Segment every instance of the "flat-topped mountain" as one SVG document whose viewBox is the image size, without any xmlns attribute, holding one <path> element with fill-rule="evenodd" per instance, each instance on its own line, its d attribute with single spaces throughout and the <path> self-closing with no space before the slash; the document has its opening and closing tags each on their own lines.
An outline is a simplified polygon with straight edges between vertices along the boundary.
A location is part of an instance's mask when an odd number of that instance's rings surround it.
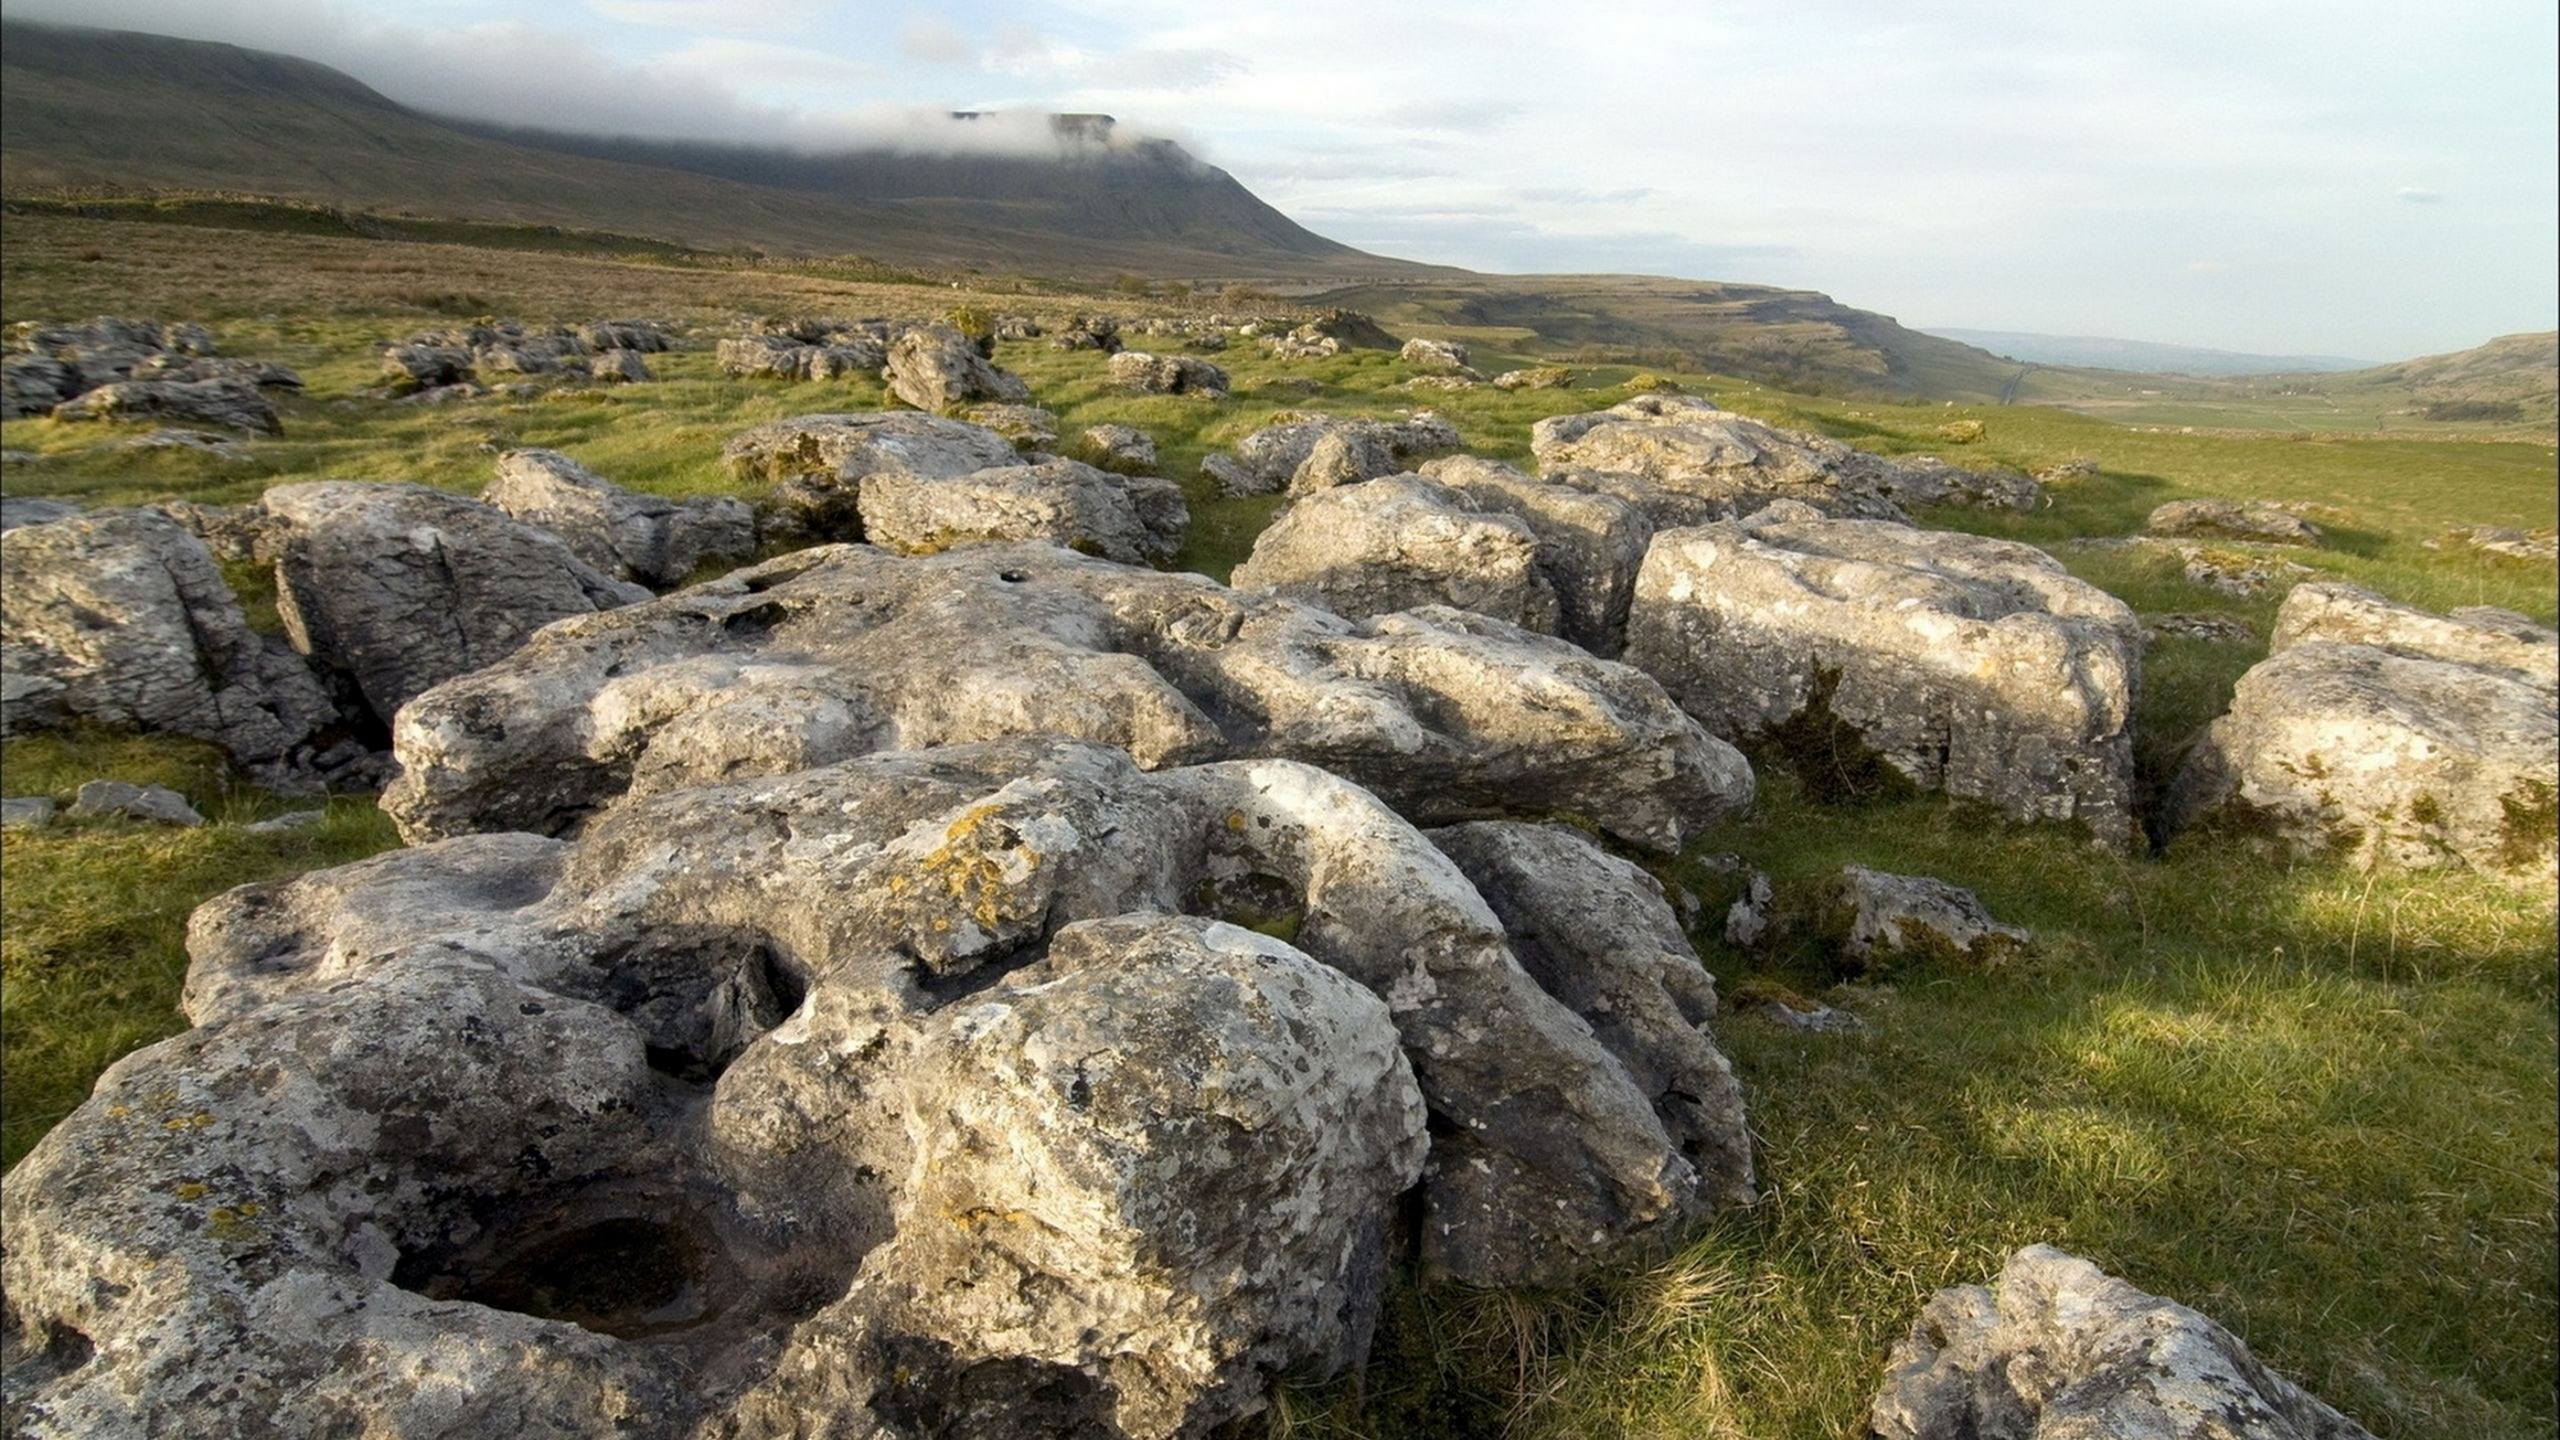
<svg viewBox="0 0 2560 1440">
<path fill-rule="evenodd" d="M 882 149 L 807 155 L 780 148 L 651 142 L 518 131 L 437 117 L 400 105 L 338 70 L 289 56 L 162 36 L 8 23 L 0 75 L 0 182 L 12 196 L 85 190 L 229 192 L 371 210 L 593 229 L 711 248 L 870 256 L 902 263 L 1106 275 L 1335 278 L 1426 268 L 1363 253 L 1306 230 L 1173 142 L 1115 135 L 1106 117 L 1061 117 L 1054 154 L 904 153 Z"/>
</svg>

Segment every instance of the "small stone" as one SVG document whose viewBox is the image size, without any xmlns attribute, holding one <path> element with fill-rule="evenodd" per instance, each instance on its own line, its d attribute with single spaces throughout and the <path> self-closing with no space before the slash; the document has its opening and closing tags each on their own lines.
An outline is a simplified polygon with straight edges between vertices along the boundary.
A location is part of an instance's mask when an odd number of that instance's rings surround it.
<svg viewBox="0 0 2560 1440">
<path fill-rule="evenodd" d="M 49 825 L 55 817 L 56 803 L 50 796 L 0 798 L 0 828 L 13 829 L 37 829 Z"/>
<path fill-rule="evenodd" d="M 2150 534 L 2163 536 L 2216 538 L 2282 545 L 2310 547 L 2321 544 L 2324 536 L 2318 527 L 2292 513 L 2269 504 L 2202 498 L 2171 501 L 2152 510 L 2145 526 Z"/>
<path fill-rule="evenodd" d="M 138 786 L 125 782 L 101 779 L 84 783 L 78 790 L 69 814 L 84 817 L 114 816 L 186 827 L 202 826 L 206 821 L 179 793 L 161 786 Z"/>
<path fill-rule="evenodd" d="M 325 809 L 307 809 L 286 813 L 246 824 L 242 828 L 246 833 L 259 834 L 286 833 L 310 828 L 319 824 L 328 817 Z"/>
</svg>

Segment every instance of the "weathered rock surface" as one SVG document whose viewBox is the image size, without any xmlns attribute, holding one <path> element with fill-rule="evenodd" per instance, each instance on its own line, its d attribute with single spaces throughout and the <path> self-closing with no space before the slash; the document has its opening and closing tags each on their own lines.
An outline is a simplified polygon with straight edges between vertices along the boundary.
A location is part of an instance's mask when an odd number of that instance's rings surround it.
<svg viewBox="0 0 2560 1440">
<path fill-rule="evenodd" d="M 1461 342 L 1414 337 L 1406 340 L 1399 353 L 1400 358 L 1409 363 L 1431 367 L 1455 370 L 1468 370 L 1470 357 L 1468 348 Z"/>
<path fill-rule="evenodd" d="M 1624 658 L 1655 676 L 1713 733 L 1785 753 L 1818 786 L 1872 758 L 1913 784 L 1984 802 L 2017 819 L 2082 822 L 2103 844 L 2128 845 L 2132 839 L 2130 723 L 2139 662 L 2139 630 L 2128 606 L 2071 576 L 2047 554 L 2021 544 L 1877 521 L 1826 519 L 1804 506 L 1774 505 L 1750 518 L 1658 534 L 1637 581 Z"/>
<path fill-rule="evenodd" d="M 229 380 L 299 389 L 300 378 L 284 366 L 215 356 L 213 337 L 202 326 L 109 316 L 68 324 L 23 323 L 9 328 L 9 354 L 0 363 L 0 417 L 11 418 L 44 413 L 102 386 L 135 379 L 174 382 Z"/>
<path fill-rule="evenodd" d="M 1095 462 L 1103 467 L 1130 473 L 1152 473 L 1159 463 L 1158 447 L 1152 436 L 1135 427 L 1118 424 L 1105 424 L 1092 427 L 1083 432 L 1082 438 Z"/>
<path fill-rule="evenodd" d="M 1124 350 L 1110 356 L 1107 374 L 1114 385 L 1141 394 L 1194 394 L 1224 397 L 1231 385 L 1225 369 L 1197 358 Z"/>
<path fill-rule="evenodd" d="M 1987 969 L 2021 958 L 2033 945 L 2031 932 L 1996 920 L 1971 891 L 1932 877 L 1899 875 L 1851 865 L 1784 895 L 1773 895 L 1765 878 L 1760 876 L 1727 918 L 1726 935 L 1733 944 L 1756 945 L 1778 940 L 1812 941 L 1843 971 L 1868 974 L 1914 960 Z"/>
<path fill-rule="evenodd" d="M 422 332 L 382 347 L 381 372 L 393 393 L 421 392 L 477 382 L 501 375 L 563 375 L 623 382 L 648 378 L 641 354 L 666 351 L 671 345 L 665 329 L 653 322 L 637 320 L 600 320 L 577 325 L 529 325 L 515 320 L 500 319 Z"/>
<path fill-rule="evenodd" d="M 1740 1087 L 1707 1027 L 1718 1011 L 1714 981 L 1697 958 L 1659 884 L 1638 867 L 1604 852 L 1576 830 L 1515 822 L 1477 822 L 1428 832 L 1492 907 L 1522 965 L 1539 986 L 1582 1016 L 1602 1045 L 1620 1060 L 1699 1179 L 1695 1214 L 1753 1200 L 1753 1171 Z M 1524 1262 L 1520 1273 L 1567 1274 L 1580 1266 L 1559 1256 Z M 1524 1244 L 1547 1238 L 1524 1233 Z"/>
<path fill-rule="evenodd" d="M 2560 826 L 2560 726 L 2549 682 L 2509 669 L 2428 657 L 2426 648 L 2449 637 L 2414 625 L 2375 635 L 2403 640 L 2403 653 L 2298 631 L 2239 681 L 2229 710 L 2207 727 L 2173 784 L 2166 820 L 2171 833 L 2219 817 L 2245 833 L 2269 834 L 2300 854 L 2341 854 L 2358 864 L 2419 869 L 2460 865 L 2547 885 Z M 2304 625 L 2371 623 L 2364 600 L 2323 599 L 2288 609 Z M 2482 642 L 2482 634 L 2454 624 L 2459 649 Z"/>
<path fill-rule="evenodd" d="M 857 376 L 875 377 L 887 361 L 886 342 L 858 336 L 812 344 L 777 335 L 758 335 L 722 339 L 715 347 L 715 362 L 723 373 L 732 377 L 820 381 Z"/>
<path fill-rule="evenodd" d="M 1623 477 L 1632 484 L 1625 496 L 1644 505 L 1658 527 L 1670 527 L 1744 516 L 1775 500 L 1799 500 L 1830 516 L 1904 519 L 1889 490 L 1886 462 L 1821 437 L 1786 432 L 1718 409 L 1707 401 L 1675 394 L 1640 395 L 1605 411 L 1551 417 L 1533 426 L 1532 450 L 1542 470 L 1587 488 L 1600 488 L 1579 472 Z"/>
<path fill-rule="evenodd" d="M 73 502 L 47 497 L 21 496 L 0 496 L 0 533 L 23 526 L 48 523 L 81 513 L 80 507 Z"/>
<path fill-rule="evenodd" d="M 2223 643 L 2246 644 L 2256 641 L 2257 633 L 2249 623 L 2237 616 L 2216 612 L 2167 612 L 2143 614 L 2139 617 L 2146 646 L 2163 638 L 2183 638 Z"/>
<path fill-rule="evenodd" d="M 1530 367 L 1501 372 L 1491 382 L 1496 388 L 1508 391 L 1558 389 L 1569 386 L 1574 376 L 1570 369 L 1563 367 Z"/>
<path fill-rule="evenodd" d="M 894 474 L 917 478 L 955 478 L 991 468 L 1025 463 L 1013 444 L 992 430 L 952 419 L 885 411 L 804 415 L 760 424 L 737 433 L 723 449 L 723 462 L 742 483 L 762 482 L 773 487 L 776 506 L 793 525 L 818 538 L 860 538 L 862 482 L 873 474 Z"/>
<path fill-rule="evenodd" d="M 1118 744 L 1149 768 L 1223 756 L 1279 756 L 1327 765 L 1426 822 L 1572 812 L 1633 843 L 1662 849 L 1749 800 L 1752 780 L 1738 753 L 1698 729 L 1650 679 L 1562 643 L 1463 612 L 1428 608 L 1357 624 L 1284 600 L 1244 596 L 1202 578 L 1113 566 L 1045 546 L 986 546 L 911 559 L 856 545 L 805 550 L 644 605 L 554 626 L 513 657 L 412 702 L 394 729 L 403 772 L 384 804 L 413 839 L 483 828 L 565 829 L 630 790 L 645 794 L 741 775 L 787 771 L 863 753 L 1042 731 Z"/>
<path fill-rule="evenodd" d="M 875 473 L 862 481 L 859 504 L 864 539 L 902 554 L 930 555 L 960 544 L 1013 541 L 1045 541 L 1129 565 L 1160 563 L 1179 550 L 1188 531 L 1189 513 L 1179 487 L 1166 479 L 1112 473 L 1074 460 L 1052 458 L 985 469 L 958 477 L 924 476 L 898 471 Z"/>
<path fill-rule="evenodd" d="M 412 484 L 322 481 L 281 486 L 266 491 L 264 507 L 282 526 L 276 554 L 277 606 L 295 650 L 350 680 L 376 719 L 386 721 L 414 695 L 444 680 L 496 663 L 550 621 L 648 598 L 648 590 L 593 570 L 552 532 L 519 521 L 493 506 Z"/>
<path fill-rule="evenodd" d="M 744 502 L 726 496 L 676 500 L 624 490 L 556 450 L 532 449 L 508 452 L 499 459 L 496 478 L 479 498 L 517 519 L 560 536 L 579 560 L 605 574 L 657 588 L 681 584 L 705 563 L 741 562 L 755 553 L 757 534 L 754 513 Z"/>
<path fill-rule="evenodd" d="M 2560 532 L 2547 526 L 2530 532 L 2514 527 L 2484 526 L 2462 527 L 2424 543 L 2428 549 L 2466 551 L 2499 559 L 2533 563 L 2548 563 L 2560 558 Z"/>
<path fill-rule="evenodd" d="M 2059 1249 L 2038 1244 L 2016 1252 L 1991 1287 L 1957 1285 L 1930 1299 L 1909 1336 L 1894 1347 L 1868 1423 L 1877 1440 L 2154 1440 L 2372 1440 L 2366 1430 L 2257 1361 L 2243 1342 L 2197 1311 L 2142 1291 Z"/>
<path fill-rule="evenodd" d="M 1320 414 L 1289 414 L 1248 435 L 1229 455 L 1210 455 L 1201 467 L 1229 495 L 1269 494 L 1283 490 L 1301 495 L 1403 471 L 1423 458 L 1453 450 L 1461 443 L 1455 428 L 1427 409 L 1395 421 L 1338 418 Z"/>
<path fill-rule="evenodd" d="M 1023 403 L 1030 399 L 1028 387 L 1017 377 L 994 366 L 964 334 L 949 325 L 933 324 L 913 327 L 900 334 L 889 346 L 882 376 L 892 396 L 917 409 L 942 414 L 976 401 Z"/>
<path fill-rule="evenodd" d="M 50 825 L 55 817 L 57 808 L 55 800 L 48 796 L 28 796 L 0 798 L 0 829 L 40 829 Z"/>
<path fill-rule="evenodd" d="M 964 417 L 968 422 L 993 430 L 1024 450 L 1041 450 L 1053 445 L 1058 437 L 1058 417 L 1051 411 L 1035 406 L 1016 404 L 984 404 L 970 407 Z"/>
<path fill-rule="evenodd" d="M 2496 607 L 2462 607 L 2441 615 L 2394 602 L 2368 589 L 2343 582 L 2321 581 L 2295 585 L 2279 609 L 2270 643 L 2271 653 L 2316 640 L 2365 645 L 2409 658 L 2438 660 L 2510 673 L 2548 689 L 2560 687 L 2560 634 L 2520 614 Z"/>
<path fill-rule="evenodd" d="M 1475 510 L 1461 494 L 1417 476 L 1395 476 L 1316 493 L 1294 503 L 1257 537 L 1250 557 L 1233 570 L 1233 583 L 1239 590 L 1280 595 L 1357 620 L 1425 605 L 1448 605 L 1550 635 L 1560 631 L 1558 597 L 1538 564 L 1538 537 L 1517 518 Z"/>
<path fill-rule="evenodd" d="M 2217 538 L 2297 546 L 2318 546 L 2324 537 L 2318 527 L 2297 515 L 2273 505 L 2194 497 L 2165 503 L 2151 511 L 2145 526 L 2149 533 L 2160 536 Z"/>
<path fill-rule="evenodd" d="M 251 382 L 233 379 L 209 379 L 193 381 L 141 380 L 112 382 L 86 391 L 54 408 L 53 417 L 64 420 L 167 420 L 203 424 L 271 435 L 281 433 L 281 422 L 272 403 Z"/>
<path fill-rule="evenodd" d="M 69 813 L 78 817 L 116 817 L 189 828 L 203 826 L 205 820 L 179 792 L 157 785 L 140 786 L 110 779 L 96 779 L 80 785 Z"/>
<path fill-rule="evenodd" d="M 2028 475 L 2005 469 L 1975 470 L 1960 468 L 1931 455 L 1889 458 L 1856 452 L 1862 461 L 1870 462 L 1879 470 L 1882 489 L 1888 498 L 1904 506 L 1946 506 L 1981 509 L 2033 510 L 2045 496 L 2041 484 Z"/>
<path fill-rule="evenodd" d="M 1463 495 L 1474 509 L 1511 516 L 1528 527 L 1538 540 L 1537 569 L 1558 597 L 1561 634 L 1597 654 L 1614 657 L 1621 649 L 1635 582 L 1655 528 L 1642 508 L 1626 499 L 1532 478 L 1507 465 L 1471 456 L 1450 456 L 1424 463 L 1420 474 Z"/>
<path fill-rule="evenodd" d="M 1707 1001 L 1635 878 L 1568 837 L 1486 837 L 1522 892 L 1502 903 L 1543 926 L 1596 925 L 1627 952 L 1588 974 L 1592 936 L 1539 934 L 1579 1002 L 1541 990 L 1480 894 L 1437 848 L 1354 786 L 1304 765 L 1257 760 L 1143 774 L 1110 748 L 1035 739 L 904 754 L 660 796 L 603 819 L 574 844 L 515 834 L 469 837 L 219 897 L 190 926 L 189 1032 L 127 1058 L 5 1181 L 7 1295 L 31 1364 L 13 1376 L 13 1403 L 67 1434 L 176 1422 L 206 1434 L 361 1427 L 404 1435 L 1205 1435 L 1262 1407 L 1271 1375 L 1338 1370 L 1366 1349 L 1401 1191 L 1420 1171 L 1425 1262 L 1466 1279 L 1503 1281 L 1639 1245 L 1747 1188 L 1747 1170 L 1706 1179 L 1686 1156 L 1722 1157 L 1723 1115 L 1657 1088 L 1678 1069 L 1724 1073 L 1689 1021 Z M 1542 871 L 1562 859 L 1600 893 L 1560 891 Z M 1290 944 L 1218 921 L 1226 915 L 1294 929 Z"/>
<path fill-rule="evenodd" d="M 276 784 L 308 758 L 309 747 L 338 721 L 336 707 L 307 665 L 280 642 L 251 631 L 210 550 L 168 517 L 151 510 L 106 510 L 10 529 L 0 541 L 8 582 L 0 597 L 0 649 L 10 681 L 0 727 L 12 735 L 76 720 L 116 728 L 190 736 L 219 745 L 246 769 Z"/>
</svg>

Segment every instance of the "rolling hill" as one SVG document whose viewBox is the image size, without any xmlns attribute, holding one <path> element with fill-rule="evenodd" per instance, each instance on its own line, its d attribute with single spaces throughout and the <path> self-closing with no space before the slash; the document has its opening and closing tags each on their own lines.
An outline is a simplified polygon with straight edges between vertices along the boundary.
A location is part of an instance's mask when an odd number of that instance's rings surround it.
<svg viewBox="0 0 2560 1440">
<path fill-rule="evenodd" d="M 492 129 L 444 120 L 398 105 L 343 73 L 303 60 L 221 44 L 10 22 L 0 32 L 0 186 L 12 197 L 102 190 L 220 192 L 313 202 L 352 209 L 594 229 L 700 247 L 822 254 L 854 252 L 907 264 L 1076 275 L 1337 278 L 1426 268 L 1366 254 L 1311 233 L 1168 141 L 1121 141 L 1092 125 L 1051 158 L 864 153 L 811 157 L 739 147 L 654 145 Z"/>
<path fill-rule="evenodd" d="M 1927 326 L 1926 333 L 2021 361 L 2039 364 L 2099 368 L 2135 373 L 2229 376 L 2350 371 L 2367 368 L 2369 361 L 2332 356 L 2266 355 L 2191 346 L 2101 337 Z"/>
<path fill-rule="evenodd" d="M 2428 418 L 2508 420 L 2549 426 L 2560 409 L 2560 331 L 2509 334 L 2463 351 L 2408 360 L 2337 375 L 2313 377 L 2304 387 L 2331 395 L 2406 392 Z"/>
</svg>

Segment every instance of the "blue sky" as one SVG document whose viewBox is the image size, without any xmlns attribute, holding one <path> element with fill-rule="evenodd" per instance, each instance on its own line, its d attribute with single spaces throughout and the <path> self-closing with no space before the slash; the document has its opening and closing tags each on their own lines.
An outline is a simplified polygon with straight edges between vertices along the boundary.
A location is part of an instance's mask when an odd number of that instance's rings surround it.
<svg viewBox="0 0 2560 1440">
<path fill-rule="evenodd" d="M 423 107 L 571 128 L 826 145 L 861 139 L 936 144 L 920 114 L 951 108 L 1102 110 L 1185 143 L 1314 229 L 1368 249 L 1491 270 L 1620 270 L 1804 286 L 1919 324 L 2096 334 L 2264 351 L 2398 358 L 2552 325 L 2560 300 L 2560 185 L 2555 185 L 2555 7 L 2546 0 L 2117 3 L 1827 0 L 1626 5 L 1353 0 L 1252 3 L 774 0 L 8 0 L 6 13 L 232 40 L 311 56 Z"/>
</svg>

